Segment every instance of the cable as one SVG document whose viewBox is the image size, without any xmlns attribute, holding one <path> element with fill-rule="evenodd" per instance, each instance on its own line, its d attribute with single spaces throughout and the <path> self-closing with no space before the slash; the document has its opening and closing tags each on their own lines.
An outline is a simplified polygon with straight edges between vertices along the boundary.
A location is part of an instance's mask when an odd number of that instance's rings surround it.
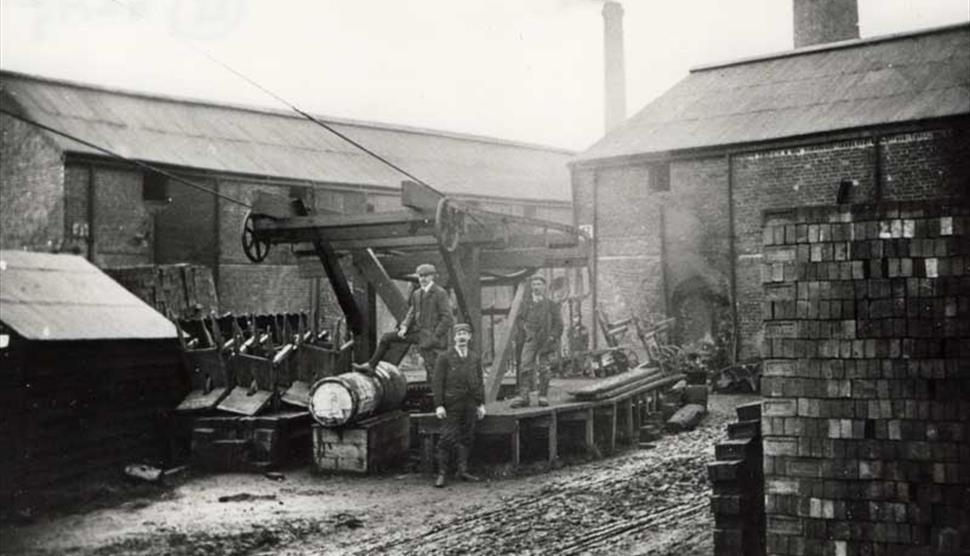
<svg viewBox="0 0 970 556">
<path fill-rule="evenodd" d="M 60 130 L 41 123 L 19 114 L 10 111 L 4 108 L 0 108 L 0 112 L 26 123 L 97 150 L 120 160 L 165 176 L 170 179 L 188 186 L 211 194 L 222 199 L 242 206 L 251 209 L 251 205 L 232 197 L 223 194 L 154 166 L 137 160 L 127 158 L 113 151 Z"/>
<path fill-rule="evenodd" d="M 182 38 L 182 42 L 211 61 L 245 81 L 289 108 L 306 119 L 322 127 L 333 134 L 371 156 L 377 160 L 412 180 L 439 193 L 445 195 L 423 180 L 417 177 L 346 135 L 339 131 L 329 124 L 318 119 L 256 81 L 213 56 L 203 49 Z M 145 17 L 120 0 L 111 0 L 127 9 L 132 14 L 147 22 Z"/>
</svg>

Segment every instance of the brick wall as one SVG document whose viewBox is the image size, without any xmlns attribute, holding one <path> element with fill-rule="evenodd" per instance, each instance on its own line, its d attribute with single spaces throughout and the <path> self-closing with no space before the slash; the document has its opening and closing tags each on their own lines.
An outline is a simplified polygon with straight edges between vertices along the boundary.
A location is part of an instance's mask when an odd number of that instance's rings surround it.
<svg viewBox="0 0 970 556">
<path fill-rule="evenodd" d="M 867 554 L 966 554 L 970 547 L 970 212 L 966 201 L 929 202 L 769 211 L 764 219 L 765 363 L 762 382 L 764 454 L 768 553 L 847 556 Z"/>
<path fill-rule="evenodd" d="M 873 202 L 881 195 L 886 200 L 926 199 L 970 195 L 970 142 L 965 126 L 956 125 L 917 133 L 890 133 L 876 139 L 820 143 L 810 146 L 749 152 L 732 156 L 733 204 L 735 224 L 736 290 L 741 358 L 759 357 L 763 327 L 761 307 L 764 300 L 761 285 L 761 212 L 768 209 L 833 203 L 842 179 L 856 180 L 851 202 Z M 727 162 L 723 157 L 671 161 L 671 193 L 650 193 L 645 163 L 613 168 L 574 167 L 573 177 L 578 224 L 591 224 L 597 218 L 598 298 L 616 312 L 664 309 L 657 301 L 664 288 L 659 269 L 658 210 L 665 204 L 668 294 L 674 295 L 677 285 L 699 274 L 713 284 L 730 279 Z M 634 295 L 645 295 L 642 300 L 632 300 Z"/>
<path fill-rule="evenodd" d="M 595 237 L 597 257 L 597 301 L 611 320 L 619 320 L 633 314 L 640 316 L 666 312 L 664 292 L 660 236 L 660 206 L 667 194 L 650 191 L 648 166 L 637 165 L 602 169 L 596 173 Z"/>
<path fill-rule="evenodd" d="M 124 266 L 153 263 L 154 257 L 154 233 L 153 219 L 146 209 L 142 195 L 142 172 L 136 171 L 96 167 L 94 175 L 95 182 L 94 189 L 94 225 L 92 229 L 94 240 L 95 256 L 93 262 L 101 267 Z"/>
<path fill-rule="evenodd" d="M 52 142 L 27 124 L 5 115 L 0 115 L 0 217 L 0 249 L 28 249 L 46 251 L 56 251 L 62 249 L 64 218 L 63 214 L 64 206 L 63 192 L 64 174 L 61 153 Z"/>
<path fill-rule="evenodd" d="M 970 191 L 970 137 L 966 130 L 950 129 L 893 135 L 884 138 L 880 144 L 880 153 L 883 172 L 883 198 L 887 200 L 919 200 L 934 197 L 967 195 Z"/>
</svg>

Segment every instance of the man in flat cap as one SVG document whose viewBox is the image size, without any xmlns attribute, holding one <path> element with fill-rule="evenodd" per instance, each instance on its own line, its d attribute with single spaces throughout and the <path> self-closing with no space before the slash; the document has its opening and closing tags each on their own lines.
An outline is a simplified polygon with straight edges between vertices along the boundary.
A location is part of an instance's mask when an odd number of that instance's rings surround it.
<svg viewBox="0 0 970 556">
<path fill-rule="evenodd" d="M 560 341 L 564 326 L 558 303 L 546 297 L 546 280 L 540 275 L 531 277 L 530 284 L 531 292 L 518 316 L 515 325 L 520 332 L 523 340 L 519 371 L 518 394 L 510 403 L 510 407 L 524 407 L 530 405 L 529 396 L 534 382 L 538 379 L 538 405 L 547 407 L 551 365 L 559 357 Z"/>
<path fill-rule="evenodd" d="M 438 469 L 435 487 L 445 487 L 450 454 L 457 449 L 457 477 L 468 482 L 480 480 L 468 472 L 468 458 L 473 442 L 476 421 L 485 417 L 483 371 L 480 355 L 470 349 L 469 344 L 472 334 L 470 324 L 460 323 L 453 327 L 454 347 L 438 357 L 432 384 L 437 419 L 442 420 L 442 431 L 437 453 Z"/>
<path fill-rule="evenodd" d="M 434 283 L 437 274 L 435 266 L 429 264 L 420 264 L 416 270 L 420 286 L 410 294 L 408 311 L 396 330 L 384 334 L 380 339 L 376 349 L 369 361 L 362 364 L 352 364 L 355 370 L 372 373 L 387 351 L 392 342 L 404 342 L 417 345 L 424 362 L 430 383 L 438 353 L 448 348 L 448 334 L 453 322 L 452 310 L 449 295 L 442 287 Z"/>
</svg>

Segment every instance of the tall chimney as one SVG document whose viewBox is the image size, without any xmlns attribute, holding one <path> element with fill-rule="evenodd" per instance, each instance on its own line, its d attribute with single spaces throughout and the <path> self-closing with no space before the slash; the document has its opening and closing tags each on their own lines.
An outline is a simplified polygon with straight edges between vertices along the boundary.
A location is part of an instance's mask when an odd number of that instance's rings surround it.
<svg viewBox="0 0 970 556">
<path fill-rule="evenodd" d="M 859 38 L 857 0 L 794 0 L 794 46 L 797 48 L 819 44 Z"/>
<path fill-rule="evenodd" d="M 602 13 L 604 20 L 604 56 L 605 78 L 605 129 L 607 133 L 614 129 L 626 119 L 626 95 L 625 72 L 623 37 L 623 7 L 617 2 L 611 0 L 604 3 Z"/>
</svg>

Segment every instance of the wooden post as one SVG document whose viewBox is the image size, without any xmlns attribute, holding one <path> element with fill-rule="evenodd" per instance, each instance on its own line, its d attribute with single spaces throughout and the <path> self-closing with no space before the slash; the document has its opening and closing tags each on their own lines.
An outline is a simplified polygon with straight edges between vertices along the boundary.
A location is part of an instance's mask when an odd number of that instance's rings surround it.
<svg viewBox="0 0 970 556">
<path fill-rule="evenodd" d="M 472 327 L 472 345 L 479 353 L 483 353 L 482 314 L 482 300 L 479 263 L 480 249 L 472 245 L 461 250 L 462 266 L 464 273 L 460 278 L 463 286 L 467 313 L 465 314 L 467 321 Z"/>
<path fill-rule="evenodd" d="M 548 428 L 548 456 L 550 464 L 558 458 L 558 434 L 557 415 L 555 411 L 552 411 L 549 416 L 550 420 Z"/>
<path fill-rule="evenodd" d="M 507 321 L 508 325 L 502 333 L 500 338 L 496 342 L 496 354 L 489 374 L 486 381 L 486 403 L 496 401 L 503 376 L 506 371 L 511 354 L 514 335 L 514 324 L 522 307 L 526 289 L 523 285 L 518 284 L 514 295 Z"/>
</svg>

